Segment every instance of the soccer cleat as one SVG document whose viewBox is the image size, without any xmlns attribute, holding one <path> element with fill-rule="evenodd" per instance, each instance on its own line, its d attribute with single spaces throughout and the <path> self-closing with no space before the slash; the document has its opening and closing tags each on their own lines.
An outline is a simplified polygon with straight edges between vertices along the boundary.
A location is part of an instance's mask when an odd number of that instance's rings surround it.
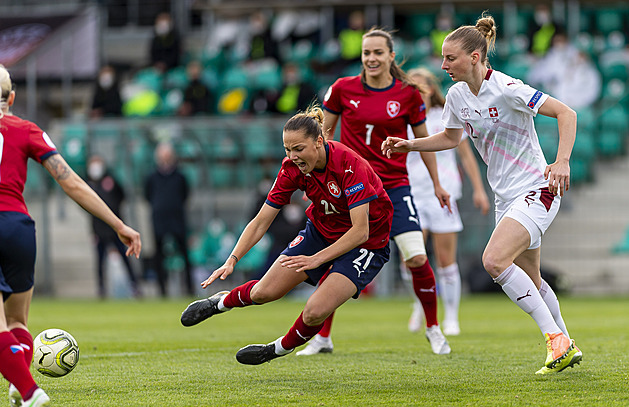
<svg viewBox="0 0 629 407">
<path fill-rule="evenodd" d="M 573 339 L 570 345 L 574 348 L 570 351 L 569 351 L 562 363 L 557 363 L 551 368 L 544 366 L 534 374 L 542 374 L 557 373 L 562 371 L 569 367 L 573 367 L 581 363 L 582 357 L 582 353 L 579 348 L 575 344 Z"/>
<path fill-rule="evenodd" d="M 443 329 L 442 330 L 444 335 L 449 336 L 456 336 L 460 334 L 460 329 L 458 321 L 454 320 L 443 320 L 442 325 Z"/>
<path fill-rule="evenodd" d="M 411 332 L 418 332 L 424 327 L 425 323 L 425 319 L 422 305 L 417 300 L 413 304 L 413 310 L 408 323 L 408 330 Z"/>
<path fill-rule="evenodd" d="M 229 291 L 221 291 L 205 299 L 198 300 L 191 303 L 183 312 L 181 316 L 181 324 L 187 327 L 195 325 L 207 319 L 216 314 L 225 312 L 218 309 L 218 304 L 222 298 L 229 294 Z"/>
<path fill-rule="evenodd" d="M 50 406 L 50 399 L 46 393 L 40 388 L 37 388 L 31 397 L 31 398 L 22 402 L 21 406 L 26 407 L 41 407 Z"/>
<path fill-rule="evenodd" d="M 236 358 L 239 363 L 249 365 L 258 365 L 267 362 L 269 362 L 274 359 L 285 355 L 293 351 L 292 349 L 287 353 L 283 355 L 278 355 L 275 351 L 275 342 L 272 342 L 266 345 L 260 344 L 249 345 L 240 349 L 236 354 Z"/>
<path fill-rule="evenodd" d="M 426 337 L 430 343 L 433 353 L 441 355 L 451 354 L 451 349 L 449 345 L 447 340 L 441 331 L 440 327 L 438 325 L 434 325 L 434 326 L 426 328 Z"/>
<path fill-rule="evenodd" d="M 330 337 L 323 337 L 317 333 L 308 343 L 306 347 L 302 350 L 296 353 L 297 356 L 308 356 L 321 353 L 333 353 L 333 344 Z"/>
<path fill-rule="evenodd" d="M 9 389 L 9 396 L 10 406 L 13 407 L 18 407 L 22 406 L 22 397 L 20 393 L 17 389 L 13 384 L 10 384 Z"/>
<path fill-rule="evenodd" d="M 563 333 L 551 334 L 546 333 L 545 335 L 547 350 L 547 357 L 544 366 L 550 369 L 558 369 L 563 370 L 570 363 L 576 354 L 580 351 L 575 347 L 573 342 L 565 335 Z"/>
</svg>

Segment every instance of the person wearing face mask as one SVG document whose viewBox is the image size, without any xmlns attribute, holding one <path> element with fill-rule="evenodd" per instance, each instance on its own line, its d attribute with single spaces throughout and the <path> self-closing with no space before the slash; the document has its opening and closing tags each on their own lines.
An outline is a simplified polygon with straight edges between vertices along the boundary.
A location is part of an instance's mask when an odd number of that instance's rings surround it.
<svg viewBox="0 0 629 407">
<path fill-rule="evenodd" d="M 283 85 L 276 103 L 276 107 L 277 111 L 283 114 L 292 114 L 298 111 L 305 111 L 310 103 L 316 98 L 316 93 L 310 84 L 304 81 L 298 66 L 293 63 L 286 63 L 282 69 Z"/>
<path fill-rule="evenodd" d="M 187 241 L 186 208 L 186 202 L 189 195 L 189 185 L 185 177 L 178 169 L 176 153 L 173 146 L 167 142 L 162 142 L 156 148 L 155 153 L 156 169 L 146 178 L 144 194 L 151 208 L 153 229 L 155 240 L 154 266 L 156 271 L 161 297 L 166 297 L 168 276 L 163 264 L 165 256 L 164 247 L 167 238 L 172 238 L 185 263 L 185 288 L 188 295 L 194 295 L 194 289 L 192 283 L 191 266 Z"/>
<path fill-rule="evenodd" d="M 165 12 L 157 15 L 154 26 L 154 35 L 151 42 L 150 49 L 150 62 L 153 67 L 163 73 L 179 65 L 181 53 L 181 41 L 178 33 L 174 28 L 173 22 L 170 13 Z"/>
<path fill-rule="evenodd" d="M 552 39 L 556 32 L 557 28 L 553 21 L 550 7 L 544 3 L 536 5 L 532 20 L 527 34 L 529 41 L 529 51 L 534 55 L 538 57 L 544 56 L 551 46 Z"/>
<path fill-rule="evenodd" d="M 111 117 L 118 117 L 122 115 L 122 101 L 116 77 L 115 69 L 111 65 L 106 65 L 100 69 L 93 97 L 90 115 L 92 118 Z"/>
<path fill-rule="evenodd" d="M 112 246 L 119 252 L 123 260 L 131 286 L 134 297 L 140 297 L 141 295 L 135 274 L 128 259 L 125 255 L 126 248 L 111 228 L 99 218 L 92 216 L 92 228 L 97 256 L 98 293 L 100 298 L 107 298 L 107 291 L 105 281 L 105 261 L 107 257 L 107 249 Z M 124 190 L 110 173 L 103 158 L 97 155 L 89 157 L 87 169 L 88 176 L 87 183 L 109 207 L 119 218 L 121 206 L 125 198 Z"/>
</svg>

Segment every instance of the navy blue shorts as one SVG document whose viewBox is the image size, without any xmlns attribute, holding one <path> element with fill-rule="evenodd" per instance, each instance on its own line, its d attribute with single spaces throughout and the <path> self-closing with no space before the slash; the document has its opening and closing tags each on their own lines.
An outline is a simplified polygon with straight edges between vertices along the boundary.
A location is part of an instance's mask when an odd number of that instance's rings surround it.
<svg viewBox="0 0 629 407">
<path fill-rule="evenodd" d="M 18 212 L 0 212 L 0 290 L 6 298 L 10 293 L 18 293 L 27 291 L 34 286 L 34 274 L 36 251 L 35 223 L 28 215 Z"/>
<path fill-rule="evenodd" d="M 406 232 L 415 231 L 421 231 L 419 215 L 412 197 L 410 186 L 399 187 L 393 188 L 387 191 L 394 208 L 390 238 Z"/>
<path fill-rule="evenodd" d="M 339 273 L 345 276 L 355 284 L 357 291 L 353 298 L 358 298 L 360 293 L 375 277 L 389 259 L 389 244 L 380 249 L 370 250 L 358 247 L 315 269 L 305 271 L 308 276 L 306 283 L 316 286 L 321 278 L 328 270 L 332 266 L 329 273 Z M 312 255 L 331 245 L 329 244 L 316 229 L 310 220 L 307 220 L 306 226 L 281 254 L 289 256 L 306 255 Z"/>
</svg>

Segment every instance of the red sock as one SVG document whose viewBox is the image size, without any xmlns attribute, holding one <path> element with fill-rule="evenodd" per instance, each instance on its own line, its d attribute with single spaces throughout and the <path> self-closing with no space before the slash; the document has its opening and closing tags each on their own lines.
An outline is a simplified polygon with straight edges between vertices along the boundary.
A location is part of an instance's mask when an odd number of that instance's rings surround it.
<svg viewBox="0 0 629 407">
<path fill-rule="evenodd" d="M 29 399 L 37 388 L 38 388 L 30 373 L 29 367 L 25 361 L 24 352 L 18 341 L 11 332 L 5 331 L 0 333 L 0 373 L 11 383 L 18 389 L 24 400 Z"/>
<path fill-rule="evenodd" d="M 308 326 L 303 321 L 303 311 L 288 332 L 284 337 L 281 342 L 282 347 L 287 350 L 291 349 L 304 344 L 320 331 L 322 324 L 315 326 Z"/>
<path fill-rule="evenodd" d="M 21 328 L 15 328 L 10 331 L 16 338 L 21 345 L 23 349 L 26 363 L 29 367 L 31 363 L 33 355 L 33 340 L 32 336 L 29 331 Z"/>
<path fill-rule="evenodd" d="M 254 305 L 254 303 L 250 297 L 250 293 L 253 287 L 259 280 L 251 280 L 244 284 L 231 290 L 229 294 L 224 298 L 223 302 L 224 306 L 229 308 L 250 306 L 248 305 Z"/>
<path fill-rule="evenodd" d="M 324 322 L 322 327 L 318 334 L 323 337 L 329 338 L 332 325 L 333 318 L 335 313 L 332 313 Z"/>
<path fill-rule="evenodd" d="M 423 307 L 426 318 L 426 326 L 430 327 L 438 324 L 437 313 L 437 302 L 436 283 L 434 273 L 428 261 L 426 261 L 421 267 L 409 268 L 412 274 L 413 288 Z"/>
</svg>

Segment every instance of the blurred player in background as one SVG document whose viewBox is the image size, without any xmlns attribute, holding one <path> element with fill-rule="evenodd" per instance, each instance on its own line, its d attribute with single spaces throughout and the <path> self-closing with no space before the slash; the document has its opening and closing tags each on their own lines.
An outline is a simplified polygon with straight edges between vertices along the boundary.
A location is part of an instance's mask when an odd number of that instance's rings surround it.
<svg viewBox="0 0 629 407">
<path fill-rule="evenodd" d="M 462 26 L 447 36 L 442 48 L 443 60 L 442 67 L 456 83 L 448 91 L 442 119 L 445 130 L 424 139 L 409 140 L 391 137 L 382 144 L 383 153 L 388 156 L 395 152 L 424 151 L 437 151 L 456 147 L 460 143 L 463 130 L 468 133 L 486 164 L 488 181 L 495 195 L 496 226 L 483 254 L 483 263 L 486 270 L 513 302 L 534 319 L 546 339 L 547 357 L 543 367 L 535 373 L 540 374 L 558 372 L 581 361 L 582 353 L 570 338 L 562 316 L 557 298 L 551 287 L 540 276 L 540 253 L 541 237 L 557 214 L 562 196 L 569 188 L 570 174 L 569 160 L 576 135 L 576 113 L 563 103 L 500 72 L 490 69 L 487 56 L 494 48 L 496 30 L 493 16 L 482 16 L 474 26 Z M 541 149 L 532 118 L 538 113 L 558 119 L 559 143 L 555 163 L 547 164 Z"/>
<path fill-rule="evenodd" d="M 329 270 L 328 276 L 309 298 L 302 313 L 285 335 L 266 345 L 250 345 L 239 350 L 236 356 L 239 363 L 257 365 L 292 352 L 296 347 L 304 344 L 322 328 L 324 320 L 341 305 L 351 298 L 357 298 L 389 259 L 389 238 L 393 207 L 380 179 L 368 163 L 351 149 L 340 143 L 326 140 L 322 131 L 323 113 L 320 108 L 313 107 L 304 113 L 297 114 L 287 121 L 283 130 L 283 142 L 286 155 L 274 184 L 258 214 L 247 225 L 227 261 L 201 284 L 204 289 L 218 278 L 224 279 L 232 273 L 236 264 L 265 234 L 282 207 L 290 203 L 293 192 L 302 190 L 312 201 L 306 212 L 308 219 L 306 226 L 288 246 L 260 280 L 252 280 L 230 291 L 222 291 L 208 298 L 191 303 L 182 314 L 181 321 L 184 326 L 194 325 L 214 315 L 234 308 L 267 303 L 281 298 L 303 281 L 316 285 Z"/>
<path fill-rule="evenodd" d="M 29 371 L 33 353 L 33 339 L 27 328 L 28 312 L 33 292 L 36 248 L 35 225 L 33 219 L 29 216 L 23 196 L 27 173 L 27 160 L 31 158 L 42 164 L 62 188 L 66 194 L 91 214 L 100 218 L 111 227 L 128 247 L 126 255 L 139 256 L 141 249 L 140 234 L 123 223 L 85 182 L 73 171 L 59 154 L 49 136 L 33 123 L 19 118 L 11 113 L 9 109 L 14 103 L 15 97 L 9 72 L 0 64 L 0 264 L 0 288 L 4 301 L 4 312 L 0 314 L 0 372 L 10 383 L 9 395 L 12 406 L 49 406 L 50 400 L 46 393 L 36 385 Z"/>
<path fill-rule="evenodd" d="M 339 78 L 329 89 L 324 99 L 325 118 L 324 130 L 329 140 L 334 137 L 337 121 L 341 118 L 340 141 L 353 149 L 369 162 L 381 179 L 395 208 L 391 233 L 406 265 L 411 271 L 414 291 L 425 311 L 427 328 L 426 335 L 435 354 L 449 354 L 451 349 L 439 326 L 437 318 L 437 297 L 434 273 L 428 261 L 418 215 L 410 189 L 405 155 L 399 155 L 390 159 L 381 155 L 380 146 L 387 136 L 406 137 L 408 124 L 417 138 L 428 136 L 425 124 L 425 107 L 419 88 L 396 63 L 392 37 L 388 32 L 373 28 L 363 35 L 362 50 L 362 72 L 359 76 Z M 333 315 L 329 317 L 322 331 L 297 355 L 308 355 L 331 352 L 333 348 L 330 333 Z M 434 153 L 421 153 L 434 185 L 430 189 L 436 196 L 435 200 L 442 206 L 449 206 L 449 194 L 440 185 Z"/>
<path fill-rule="evenodd" d="M 436 153 L 439 176 L 443 186 L 451 195 L 451 211 L 441 207 L 432 192 L 432 181 L 419 153 L 411 151 L 407 156 L 407 165 L 412 194 L 420 217 L 425 240 L 430 236 L 437 264 L 438 289 L 444 308 L 444 317 L 441 325 L 444 335 L 458 335 L 460 331 L 458 313 L 461 294 L 461 278 L 457 261 L 457 234 L 464 229 L 456 202 L 462 195 L 462 182 L 454 149 Z M 434 134 L 444 130 L 441 120 L 445 100 L 435 74 L 424 68 L 418 68 L 408 71 L 410 78 L 421 86 L 423 99 L 426 106 L 426 126 L 429 134 Z M 473 189 L 473 201 L 484 216 L 488 213 L 490 206 L 475 156 L 465 134 L 457 150 L 464 170 L 471 182 Z M 423 311 L 420 300 L 415 299 L 413 312 L 409 321 L 409 331 L 418 331 L 423 326 Z M 408 138 L 413 140 L 414 136 L 409 127 Z"/>
</svg>

